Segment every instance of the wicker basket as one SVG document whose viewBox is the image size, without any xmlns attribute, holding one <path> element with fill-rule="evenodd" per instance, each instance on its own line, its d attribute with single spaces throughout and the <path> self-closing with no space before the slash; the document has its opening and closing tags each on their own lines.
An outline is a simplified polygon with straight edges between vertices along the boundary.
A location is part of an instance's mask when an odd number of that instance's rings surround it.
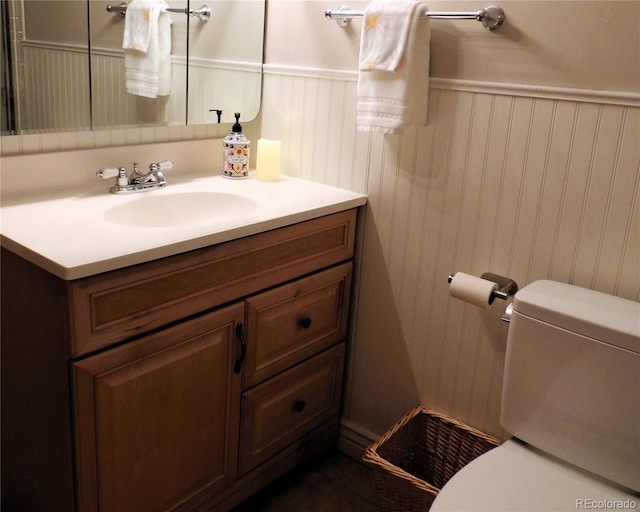
<svg viewBox="0 0 640 512">
<path fill-rule="evenodd" d="M 475 458 L 500 444 L 498 440 L 453 419 L 449 417 L 421 407 L 417 407 L 410 411 L 375 443 L 366 450 L 363 460 L 372 466 L 382 512 L 424 512 L 428 511 L 438 492 L 451 477 L 464 466 Z"/>
</svg>

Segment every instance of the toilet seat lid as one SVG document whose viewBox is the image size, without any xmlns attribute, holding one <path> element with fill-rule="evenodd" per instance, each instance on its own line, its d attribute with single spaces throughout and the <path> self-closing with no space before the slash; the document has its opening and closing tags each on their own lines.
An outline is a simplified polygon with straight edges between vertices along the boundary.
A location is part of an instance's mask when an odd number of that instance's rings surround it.
<svg viewBox="0 0 640 512">
<path fill-rule="evenodd" d="M 640 505 L 640 498 L 621 488 L 579 469 L 554 459 L 516 440 L 508 440 L 502 445 L 480 456 L 457 473 L 441 490 L 432 505 L 431 512 L 459 511 L 573 511 L 583 509 L 606 509 L 615 507 L 614 503 L 629 500 L 626 508 L 635 509 Z M 625 508 L 619 504 L 617 508 Z"/>
</svg>

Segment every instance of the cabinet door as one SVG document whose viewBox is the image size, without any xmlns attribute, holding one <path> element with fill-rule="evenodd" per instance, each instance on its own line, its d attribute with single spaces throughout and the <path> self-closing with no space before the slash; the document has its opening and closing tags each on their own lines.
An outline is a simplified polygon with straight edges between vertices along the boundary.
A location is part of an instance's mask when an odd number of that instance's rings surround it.
<svg viewBox="0 0 640 512">
<path fill-rule="evenodd" d="M 234 373 L 234 363 L 241 353 L 235 330 L 243 315 L 243 305 L 235 305 L 200 317 L 73 364 L 76 446 L 79 510 L 122 511 L 160 511 L 170 509 L 206 488 L 214 492 L 233 483 L 237 470 L 237 454 L 239 414 L 240 374 Z"/>
</svg>

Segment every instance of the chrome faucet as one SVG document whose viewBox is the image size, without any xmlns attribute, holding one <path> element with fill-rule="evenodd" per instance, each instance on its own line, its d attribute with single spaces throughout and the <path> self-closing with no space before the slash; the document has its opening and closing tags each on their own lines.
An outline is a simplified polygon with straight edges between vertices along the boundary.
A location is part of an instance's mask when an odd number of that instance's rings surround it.
<svg viewBox="0 0 640 512">
<path fill-rule="evenodd" d="M 133 163 L 133 169 L 129 177 L 125 167 L 100 169 L 96 175 L 103 179 L 116 178 L 116 184 L 110 188 L 110 192 L 116 194 L 129 194 L 159 188 L 166 186 L 166 179 L 162 171 L 167 171 L 173 168 L 174 163 L 168 160 L 148 165 L 150 170 L 146 173 L 141 173 L 137 163 Z"/>
</svg>

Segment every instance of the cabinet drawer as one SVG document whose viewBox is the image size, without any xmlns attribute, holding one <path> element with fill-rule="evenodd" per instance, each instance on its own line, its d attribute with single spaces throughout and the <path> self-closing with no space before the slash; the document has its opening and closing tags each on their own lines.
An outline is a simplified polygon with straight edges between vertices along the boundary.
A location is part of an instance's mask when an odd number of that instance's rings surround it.
<svg viewBox="0 0 640 512">
<path fill-rule="evenodd" d="M 347 263 L 252 297 L 246 301 L 247 323 L 247 357 L 244 379 L 244 387 L 250 387 L 344 339 L 346 335 L 352 264 Z"/>
<path fill-rule="evenodd" d="M 299 439 L 326 420 L 339 413 L 345 345 L 341 343 L 244 393 L 243 392 L 239 472 L 241 476 L 288 445 Z"/>
<path fill-rule="evenodd" d="M 355 228 L 355 210 L 350 210 L 164 259 L 71 282 L 68 286 L 70 301 L 70 352 L 72 357 L 77 357 L 131 337 L 306 274 L 352 258 Z"/>
</svg>

